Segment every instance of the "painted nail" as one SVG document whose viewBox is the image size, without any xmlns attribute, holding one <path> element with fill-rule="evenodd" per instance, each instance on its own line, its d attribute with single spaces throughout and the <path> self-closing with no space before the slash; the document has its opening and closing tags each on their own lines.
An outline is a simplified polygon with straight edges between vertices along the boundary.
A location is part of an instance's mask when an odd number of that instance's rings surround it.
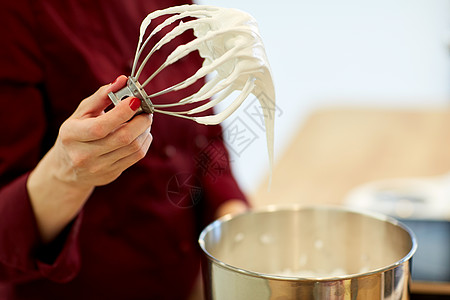
<svg viewBox="0 0 450 300">
<path fill-rule="evenodd" d="M 122 76 L 120 75 L 111 83 L 109 84 L 112 85 L 118 81 L 118 79 Z"/>
<path fill-rule="evenodd" d="M 133 97 L 130 102 L 129 105 L 132 110 L 135 111 L 141 106 L 141 102 L 139 98 Z"/>
</svg>

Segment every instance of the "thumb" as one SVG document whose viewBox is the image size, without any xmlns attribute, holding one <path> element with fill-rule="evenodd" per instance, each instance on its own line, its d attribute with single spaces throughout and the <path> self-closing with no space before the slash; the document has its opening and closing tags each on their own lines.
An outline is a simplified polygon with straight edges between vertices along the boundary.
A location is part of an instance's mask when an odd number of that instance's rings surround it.
<svg viewBox="0 0 450 300">
<path fill-rule="evenodd" d="M 115 92 L 119 90 L 125 86 L 127 81 L 127 77 L 121 74 L 115 81 L 109 84 L 105 85 L 101 87 L 93 94 L 82 101 L 76 110 L 73 116 L 77 118 L 90 117 L 95 117 L 103 114 L 104 110 L 112 104 L 112 103 L 108 96 L 108 92 Z"/>
</svg>

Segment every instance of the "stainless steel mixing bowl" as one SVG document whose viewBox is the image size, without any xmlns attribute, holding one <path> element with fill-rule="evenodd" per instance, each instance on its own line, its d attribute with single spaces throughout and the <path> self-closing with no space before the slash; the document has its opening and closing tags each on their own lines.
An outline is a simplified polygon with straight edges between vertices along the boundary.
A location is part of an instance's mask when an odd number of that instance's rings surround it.
<svg viewBox="0 0 450 300">
<path fill-rule="evenodd" d="M 263 210 L 257 210 L 233 217 L 227 216 L 212 223 L 204 229 L 198 240 L 203 251 L 203 270 L 206 299 L 221 300 L 253 300 L 322 299 L 409 299 L 410 267 L 412 257 L 417 247 L 415 236 L 409 229 L 394 219 L 383 215 L 360 212 L 341 207 L 325 207 L 321 206 L 303 207 L 298 206 L 285 208 L 269 207 Z"/>
</svg>

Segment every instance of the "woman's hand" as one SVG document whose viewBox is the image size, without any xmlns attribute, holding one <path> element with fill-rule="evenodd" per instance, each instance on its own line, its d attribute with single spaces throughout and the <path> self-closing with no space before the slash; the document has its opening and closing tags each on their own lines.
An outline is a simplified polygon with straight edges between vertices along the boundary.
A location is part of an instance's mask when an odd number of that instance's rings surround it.
<svg viewBox="0 0 450 300">
<path fill-rule="evenodd" d="M 104 109 L 111 103 L 106 94 L 115 88 L 123 86 L 126 80 L 125 75 L 110 86 L 103 86 L 93 95 L 84 100 L 71 117 L 62 124 L 54 149 L 59 163 L 56 174 L 60 180 L 81 187 L 90 187 L 108 184 L 116 179 L 122 172 L 145 156 L 152 140 L 150 130 L 152 115 L 142 114 L 133 118 L 136 111 L 140 106 L 140 100 L 136 98 L 128 98 L 118 104 L 118 106 L 104 114 Z"/>
<path fill-rule="evenodd" d="M 221 204 L 216 211 L 215 216 L 216 219 L 226 215 L 228 214 L 232 214 L 233 215 L 242 213 L 246 212 L 249 208 L 247 204 L 244 202 L 240 200 L 236 199 L 231 199 Z"/>
<path fill-rule="evenodd" d="M 140 105 L 139 98 L 128 98 L 106 113 L 104 111 L 111 103 L 107 95 L 111 91 L 116 91 L 123 87 L 127 80 L 125 76 L 120 76 L 114 83 L 101 87 L 96 93 L 82 101 L 72 116 L 67 119 L 61 127 L 55 144 L 29 176 L 27 186 L 33 208 L 43 242 L 48 242 L 55 238 L 60 231 L 74 218 L 86 201 L 96 186 L 104 185 L 113 181 L 126 169 L 144 157 L 148 150 L 152 141 L 150 131 L 152 120 L 152 115 L 143 114 L 133 117 Z"/>
</svg>

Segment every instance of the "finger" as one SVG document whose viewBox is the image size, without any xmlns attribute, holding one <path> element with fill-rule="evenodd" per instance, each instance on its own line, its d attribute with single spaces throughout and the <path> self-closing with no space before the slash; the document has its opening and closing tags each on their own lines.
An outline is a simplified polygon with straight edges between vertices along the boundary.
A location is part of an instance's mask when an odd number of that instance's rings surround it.
<svg viewBox="0 0 450 300">
<path fill-rule="evenodd" d="M 79 131 L 72 134 L 77 134 L 80 141 L 88 142 L 89 141 L 96 141 L 104 138 L 120 127 L 134 116 L 137 110 L 140 106 L 140 100 L 137 98 L 129 97 L 119 103 L 119 104 L 109 111 L 94 118 L 90 118 L 77 120 L 78 125 L 75 129 Z"/>
<path fill-rule="evenodd" d="M 119 174 L 137 161 L 145 156 L 150 146 L 152 140 L 152 136 L 149 131 L 147 131 L 138 137 L 134 142 L 127 146 L 110 153 L 103 155 L 89 158 L 89 162 L 87 159 L 82 165 L 79 174 L 87 173 L 89 177 L 93 176 L 97 179 L 104 178 L 110 178 L 110 174 Z M 124 158 L 131 157 L 128 159 Z"/>
<path fill-rule="evenodd" d="M 99 157 L 104 158 L 109 160 L 111 164 L 115 161 L 117 161 L 123 158 L 141 150 L 144 144 L 144 143 L 150 134 L 150 127 L 138 136 L 132 142 L 127 145 L 126 145 L 104 154 Z"/>
<path fill-rule="evenodd" d="M 133 165 L 137 162 L 143 158 L 144 158 L 148 151 L 153 140 L 153 136 L 149 133 L 142 135 L 143 140 L 141 146 L 137 151 L 133 150 L 129 152 L 129 154 L 118 160 L 112 164 L 112 166 L 118 169 L 124 170 Z M 122 150 L 121 148 L 120 150 L 116 150 L 118 151 Z M 131 149 L 126 149 L 129 150 Z"/>
<path fill-rule="evenodd" d="M 126 85 L 127 77 L 123 75 L 117 77 L 115 81 L 107 85 L 101 87 L 92 95 L 83 100 L 73 115 L 78 118 L 87 117 L 95 117 L 101 115 L 106 108 L 111 105 L 111 101 L 108 96 L 109 91 L 115 92 L 121 89 Z"/>
<path fill-rule="evenodd" d="M 125 75 L 121 75 L 118 77 L 109 85 L 110 89 L 108 92 L 116 92 L 125 86 L 128 79 Z"/>
<path fill-rule="evenodd" d="M 91 143 L 94 147 L 93 151 L 101 155 L 109 153 L 121 148 L 127 146 L 131 144 L 141 135 L 146 132 L 149 133 L 151 129 L 152 121 L 152 115 L 142 114 L 135 117 L 129 122 L 124 124 L 109 135 L 103 139 L 92 142 Z"/>
</svg>

